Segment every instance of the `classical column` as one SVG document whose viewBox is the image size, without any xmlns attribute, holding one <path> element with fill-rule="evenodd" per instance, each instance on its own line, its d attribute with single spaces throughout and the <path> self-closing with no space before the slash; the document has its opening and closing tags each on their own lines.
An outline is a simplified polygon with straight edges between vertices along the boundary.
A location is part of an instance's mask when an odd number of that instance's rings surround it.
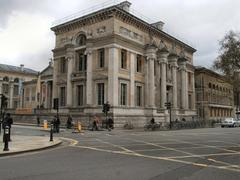
<svg viewBox="0 0 240 180">
<path fill-rule="evenodd" d="M 10 81 L 10 88 L 9 101 L 9 108 L 13 108 L 13 93 L 14 85 L 12 81 Z"/>
<path fill-rule="evenodd" d="M 155 86 L 154 71 L 154 61 L 157 59 L 153 58 L 149 58 L 149 62 L 148 60 L 149 66 L 148 65 L 149 71 L 148 75 L 149 89 L 149 106 L 151 107 L 155 107 Z"/>
<path fill-rule="evenodd" d="M 130 106 L 133 107 L 135 106 L 135 95 L 134 97 L 135 93 L 135 68 L 136 54 L 132 53 L 130 55 Z"/>
<path fill-rule="evenodd" d="M 172 70 L 171 68 L 172 72 L 172 76 L 173 92 L 172 105 L 173 109 L 177 109 L 177 70 L 178 66 L 177 61 L 178 56 L 175 54 L 170 54 L 169 59 L 169 60 L 171 64 Z"/>
<path fill-rule="evenodd" d="M 73 57 L 72 55 L 68 55 L 67 58 L 68 65 L 67 68 L 68 66 L 67 75 L 67 105 L 66 103 L 67 107 L 71 107 L 72 105 L 72 96 L 73 98 L 72 93 L 73 89 L 71 80 L 73 69 Z"/>
<path fill-rule="evenodd" d="M 109 54 L 108 71 L 108 100 L 110 104 L 110 105 L 117 106 L 118 106 L 118 97 L 119 99 L 118 90 L 118 72 L 119 56 L 119 52 L 117 48 L 116 47 L 112 47 L 110 48 L 109 49 Z"/>
<path fill-rule="evenodd" d="M 159 57 L 161 72 L 161 99 L 160 108 L 162 109 L 166 109 L 165 104 L 167 100 L 166 95 L 166 70 L 167 58 L 169 54 L 167 50 L 163 50 L 159 52 Z"/>
<path fill-rule="evenodd" d="M 180 64 L 181 81 L 181 108 L 183 109 L 187 109 L 187 103 L 188 99 L 187 90 L 187 76 L 186 65 L 186 61 L 181 61 Z"/>
<path fill-rule="evenodd" d="M 91 50 L 87 50 L 87 71 L 86 92 L 86 104 L 88 105 L 92 105 L 92 94 L 93 96 L 92 91 L 93 93 L 92 88 L 93 81 L 92 76 L 92 71 L 93 73 L 92 67 L 93 61 L 92 63 L 93 59 L 92 56 L 92 52 Z"/>
<path fill-rule="evenodd" d="M 147 83 L 148 81 L 148 95 L 147 93 L 148 101 L 148 106 L 151 107 L 155 107 L 155 87 L 154 70 L 154 61 L 156 61 L 156 47 L 153 45 L 149 45 L 151 46 L 148 46 L 146 51 L 148 67 L 148 73 L 147 71 L 148 78 Z"/>
<path fill-rule="evenodd" d="M 155 99 L 156 101 L 155 103 L 158 108 L 160 108 L 160 102 L 161 100 L 160 95 L 161 97 L 160 91 L 161 93 L 160 88 L 160 78 L 161 74 L 160 76 L 161 70 L 160 63 L 159 59 L 158 59 L 155 65 L 156 65 L 155 70 L 156 68 L 156 76 L 155 81 L 156 79 L 155 85 L 156 83 L 156 89 L 155 93 L 156 95 Z"/>
<path fill-rule="evenodd" d="M 44 82 L 45 86 L 45 95 L 44 108 L 49 108 L 47 107 L 48 97 L 48 82 L 46 82 L 48 81 Z"/>
</svg>

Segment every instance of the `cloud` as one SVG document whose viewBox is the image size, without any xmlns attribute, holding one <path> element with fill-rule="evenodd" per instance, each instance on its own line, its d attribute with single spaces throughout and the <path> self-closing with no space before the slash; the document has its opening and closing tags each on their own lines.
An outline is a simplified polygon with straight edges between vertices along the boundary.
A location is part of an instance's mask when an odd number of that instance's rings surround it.
<svg viewBox="0 0 240 180">
<path fill-rule="evenodd" d="M 17 65 L 24 63 L 27 67 L 31 67 L 39 70 L 43 68 L 47 65 L 48 60 L 52 55 L 51 51 L 54 47 L 55 39 L 54 35 L 50 29 L 52 23 L 56 20 L 83 10 L 93 6 L 102 6 L 101 2 L 105 2 L 107 0 L 93 0 L 89 1 L 83 0 L 60 0 L 56 1 L 44 0 L 39 1 L 33 0 L 0 0 L 0 57 L 1 63 L 5 63 Z M 212 62 L 217 56 L 219 46 L 218 42 L 230 29 L 239 31 L 240 27 L 239 21 L 240 17 L 239 9 L 240 1 L 232 0 L 202 0 L 198 1 L 188 0 L 171 0 L 165 1 L 153 0 L 149 1 L 141 0 L 130 0 L 133 8 L 145 16 L 149 17 L 155 21 L 161 20 L 165 22 L 164 31 L 165 31 L 197 49 L 194 57 L 194 63 L 197 65 L 211 66 Z"/>
<path fill-rule="evenodd" d="M 45 56 L 42 54 L 49 54 L 54 45 L 53 33 L 46 27 L 50 27 L 53 19 L 45 16 L 34 14 L 30 14 L 22 12 L 12 12 L 7 21 L 5 29 L 2 29 L 0 35 L 0 58 L 4 61 L 10 62 L 15 64 L 16 61 L 19 62 L 18 64 L 22 63 L 22 61 L 26 61 L 25 57 L 38 57 Z M 42 60 L 34 58 L 35 60 L 35 69 L 41 67 L 38 62 L 43 61 L 49 61 L 47 60 Z M 27 61 L 32 62 L 32 59 L 28 59 Z"/>
</svg>

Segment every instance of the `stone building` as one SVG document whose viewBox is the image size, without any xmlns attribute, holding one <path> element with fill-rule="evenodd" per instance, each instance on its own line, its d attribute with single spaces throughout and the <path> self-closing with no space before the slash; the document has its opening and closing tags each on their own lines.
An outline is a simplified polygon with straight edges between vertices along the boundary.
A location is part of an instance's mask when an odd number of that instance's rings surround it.
<svg viewBox="0 0 240 180">
<path fill-rule="evenodd" d="M 172 114 L 174 119 L 179 118 L 192 119 L 196 117 L 195 100 L 193 54 L 196 50 L 190 46 L 165 32 L 163 28 L 164 23 L 160 21 L 155 23 L 151 24 L 139 18 L 130 12 L 130 3 L 126 1 L 59 24 L 51 28 L 54 32 L 56 36 L 56 43 L 53 52 L 54 61 L 53 78 L 53 98 L 59 98 L 60 108 L 60 113 L 70 113 L 74 116 L 78 116 L 85 120 L 94 115 L 102 116 L 102 106 L 107 100 L 111 106 L 110 115 L 114 117 L 114 122 L 121 127 L 125 122 L 130 121 L 136 126 L 141 126 L 148 120 L 153 117 L 158 121 L 166 122 L 169 121 L 169 115 L 164 103 L 168 102 L 172 102 Z"/>
<path fill-rule="evenodd" d="M 0 64 L 0 94 L 4 94 L 7 98 L 7 106 L 9 109 L 13 109 L 18 108 L 21 106 L 21 99 L 22 89 L 22 85 L 24 81 L 29 81 L 37 77 L 37 72 L 34 70 L 28 68 L 24 68 L 24 65 L 20 65 L 20 67 L 9 65 L 4 64 Z M 1 100 L 0 102 L 1 104 Z"/>
<path fill-rule="evenodd" d="M 234 107 L 233 88 L 232 84 L 231 84 L 221 75 L 211 70 L 207 69 L 203 67 L 196 67 L 195 72 L 195 80 L 196 84 L 195 86 L 196 96 L 196 100 L 198 115 L 201 120 L 209 121 L 214 120 L 221 120 L 227 117 L 233 117 L 234 115 Z"/>
<path fill-rule="evenodd" d="M 36 77 L 30 81 L 27 81 L 23 83 L 22 105 L 22 108 L 26 108 L 37 109 L 41 108 L 42 109 L 51 109 L 52 105 L 52 91 L 53 91 L 52 87 L 53 75 L 53 71 L 52 62 L 49 62 L 49 64 L 44 70 L 39 73 L 37 77 Z"/>
</svg>

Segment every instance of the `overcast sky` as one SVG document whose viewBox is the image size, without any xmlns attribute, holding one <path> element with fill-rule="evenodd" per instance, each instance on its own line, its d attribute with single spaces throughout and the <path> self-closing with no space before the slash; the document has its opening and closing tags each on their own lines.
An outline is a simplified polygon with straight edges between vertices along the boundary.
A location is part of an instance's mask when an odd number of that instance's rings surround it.
<svg viewBox="0 0 240 180">
<path fill-rule="evenodd" d="M 18 66 L 23 63 L 26 67 L 34 69 L 39 71 L 45 68 L 48 64 L 49 59 L 53 56 L 51 51 L 54 47 L 55 39 L 53 32 L 49 29 L 54 21 L 88 8 L 106 2 L 106 0 L 0 0 L 0 63 L 9 64 Z M 209 68 L 218 54 L 219 45 L 218 42 L 229 30 L 240 31 L 240 1 L 236 0 L 147 0 L 129 0 L 132 4 L 132 8 L 154 21 L 160 20 L 165 22 L 164 29 L 167 32 L 197 49 L 194 58 L 194 65 L 201 65 Z"/>
</svg>

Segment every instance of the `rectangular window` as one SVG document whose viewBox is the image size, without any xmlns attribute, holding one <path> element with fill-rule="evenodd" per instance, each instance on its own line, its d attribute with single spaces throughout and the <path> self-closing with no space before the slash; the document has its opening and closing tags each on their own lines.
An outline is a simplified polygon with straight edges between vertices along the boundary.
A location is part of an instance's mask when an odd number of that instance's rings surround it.
<svg viewBox="0 0 240 180">
<path fill-rule="evenodd" d="M 65 87 L 60 87 L 60 106 L 65 106 L 66 104 L 66 98 Z"/>
<path fill-rule="evenodd" d="M 136 95 L 136 99 L 137 97 L 136 102 L 136 106 L 141 106 L 142 104 L 142 87 L 141 86 L 137 86 L 136 92 L 137 90 Z"/>
<path fill-rule="evenodd" d="M 189 107 L 187 108 L 191 109 L 192 107 L 192 98 L 191 100 L 192 97 L 189 93 L 188 98 L 188 105 Z"/>
<path fill-rule="evenodd" d="M 18 85 L 14 85 L 14 96 L 20 95 L 19 94 L 19 92 Z"/>
<path fill-rule="evenodd" d="M 87 69 L 87 55 L 83 55 L 85 54 L 81 51 L 82 52 L 78 52 L 78 65 L 77 63 L 78 67 L 78 71 L 86 71 Z"/>
<path fill-rule="evenodd" d="M 60 72 L 62 73 L 66 73 L 66 61 L 65 57 L 62 57 L 60 60 Z"/>
<path fill-rule="evenodd" d="M 98 94 L 97 98 L 98 97 L 97 101 L 98 105 L 103 105 L 104 103 L 104 83 L 98 83 L 97 86 L 97 96 Z"/>
<path fill-rule="evenodd" d="M 79 106 L 83 106 L 83 97 L 84 99 L 83 90 L 83 85 L 78 85 L 77 88 L 77 105 Z"/>
<path fill-rule="evenodd" d="M 137 72 L 142 72 L 142 56 L 141 55 L 137 55 Z"/>
<path fill-rule="evenodd" d="M 121 100 L 120 101 L 121 105 L 125 105 L 123 106 L 127 105 L 127 84 L 121 83 Z"/>
<path fill-rule="evenodd" d="M 127 69 L 127 51 L 125 50 L 121 50 L 121 68 L 123 69 Z"/>
<path fill-rule="evenodd" d="M 99 67 L 102 68 L 104 67 L 105 53 L 104 49 L 99 49 L 98 52 L 98 58 L 99 62 L 97 63 L 99 63 Z"/>
<path fill-rule="evenodd" d="M 84 71 L 88 70 L 87 69 L 87 55 L 84 55 Z"/>
</svg>

